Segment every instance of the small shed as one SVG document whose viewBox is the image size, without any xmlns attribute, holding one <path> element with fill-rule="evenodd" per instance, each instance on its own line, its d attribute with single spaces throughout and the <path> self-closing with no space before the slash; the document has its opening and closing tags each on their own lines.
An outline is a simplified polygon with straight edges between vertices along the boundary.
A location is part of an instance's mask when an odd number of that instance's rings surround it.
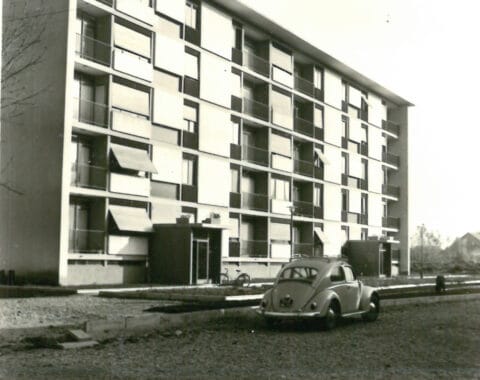
<svg viewBox="0 0 480 380">
<path fill-rule="evenodd" d="M 218 283 L 220 278 L 221 262 L 222 253 L 228 249 L 228 227 L 217 224 L 203 223 L 178 223 L 176 224 L 155 224 L 151 239 L 151 247 L 149 255 L 149 268 L 150 282 L 162 284 L 183 285 L 192 285 L 212 283 Z"/>
<path fill-rule="evenodd" d="M 354 270 L 357 275 L 368 276 L 383 276 L 390 277 L 392 274 L 392 243 L 378 240 L 348 240 L 344 247 L 343 253 L 348 259 Z"/>
</svg>

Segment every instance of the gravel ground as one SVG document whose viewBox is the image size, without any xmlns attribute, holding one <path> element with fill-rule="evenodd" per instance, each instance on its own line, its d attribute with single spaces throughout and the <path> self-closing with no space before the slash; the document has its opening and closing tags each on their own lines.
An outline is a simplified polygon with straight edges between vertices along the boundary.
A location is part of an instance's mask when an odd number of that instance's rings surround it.
<svg viewBox="0 0 480 380">
<path fill-rule="evenodd" d="M 257 378 L 288 379 L 292 378 L 373 379 L 461 379 L 480 378 L 480 299 L 423 305 L 417 304 L 388 308 L 375 323 L 365 323 L 359 320 L 348 320 L 331 332 L 320 331 L 315 325 L 286 323 L 275 329 L 267 329 L 259 318 L 226 319 L 197 326 L 188 326 L 181 330 L 127 338 L 118 338 L 104 342 L 96 348 L 63 351 L 50 349 L 36 349 L 26 350 L 23 346 L 0 345 L 0 378 L 11 379 L 33 378 L 40 379 L 123 379 L 178 378 L 221 379 L 225 378 L 246 379 Z"/>
<path fill-rule="evenodd" d="M 107 299 L 94 296 L 76 295 L 74 296 L 60 297 L 14 298 L 0 299 L 0 329 L 13 328 L 27 328 L 63 325 L 67 324 L 76 325 L 84 322 L 89 319 L 102 319 L 113 318 L 117 316 L 134 316 L 142 313 L 144 309 L 161 304 L 161 301 L 111 299 Z"/>
</svg>

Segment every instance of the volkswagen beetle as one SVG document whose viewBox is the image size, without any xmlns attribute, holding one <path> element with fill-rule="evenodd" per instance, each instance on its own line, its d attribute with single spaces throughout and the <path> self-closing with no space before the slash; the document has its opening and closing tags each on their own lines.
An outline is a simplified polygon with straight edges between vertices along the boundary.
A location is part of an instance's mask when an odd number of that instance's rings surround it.
<svg viewBox="0 0 480 380">
<path fill-rule="evenodd" d="M 360 316 L 367 321 L 373 321 L 377 319 L 380 309 L 380 298 L 376 289 L 365 285 L 355 277 L 353 270 L 349 264 L 341 260 L 321 258 L 305 258 L 290 262 L 282 268 L 278 274 L 273 287 L 265 293 L 257 312 L 264 317 L 267 323 L 271 325 L 275 320 L 296 318 L 303 319 L 320 319 L 326 329 L 333 329 L 340 317 Z"/>
</svg>

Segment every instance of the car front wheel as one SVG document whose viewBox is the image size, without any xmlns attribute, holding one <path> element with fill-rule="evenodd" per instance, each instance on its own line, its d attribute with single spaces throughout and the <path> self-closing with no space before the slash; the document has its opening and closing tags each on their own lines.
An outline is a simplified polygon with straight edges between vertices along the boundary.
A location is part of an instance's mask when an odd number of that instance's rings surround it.
<svg viewBox="0 0 480 380">
<path fill-rule="evenodd" d="M 369 303 L 369 309 L 366 313 L 362 315 L 363 320 L 368 322 L 372 322 L 376 320 L 378 317 L 380 310 L 380 301 L 378 296 L 376 295 L 372 295 L 372 296 Z"/>
</svg>

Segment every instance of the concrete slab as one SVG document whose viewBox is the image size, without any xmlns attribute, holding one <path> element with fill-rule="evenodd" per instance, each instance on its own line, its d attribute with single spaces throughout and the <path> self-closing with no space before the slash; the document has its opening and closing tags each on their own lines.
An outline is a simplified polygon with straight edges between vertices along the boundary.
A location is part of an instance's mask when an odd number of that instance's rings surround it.
<svg viewBox="0 0 480 380">
<path fill-rule="evenodd" d="M 151 314 L 132 317 L 125 317 L 125 329 L 129 330 L 136 329 L 152 329 L 160 327 L 162 319 L 161 315 L 157 313 Z"/>
<path fill-rule="evenodd" d="M 60 343 L 59 346 L 64 349 L 77 349 L 84 348 L 93 347 L 99 344 L 97 341 L 89 340 L 90 341 L 74 342 L 70 342 Z"/>
<path fill-rule="evenodd" d="M 78 342 L 87 341 L 91 340 L 91 336 L 84 331 L 79 329 L 71 329 L 73 330 L 68 330 L 68 333 L 71 338 Z"/>
<path fill-rule="evenodd" d="M 86 321 L 84 330 L 90 334 L 107 333 L 113 331 L 121 330 L 125 329 L 125 317 L 120 319 L 112 320 L 104 319 L 106 320 L 96 320 Z"/>
</svg>

